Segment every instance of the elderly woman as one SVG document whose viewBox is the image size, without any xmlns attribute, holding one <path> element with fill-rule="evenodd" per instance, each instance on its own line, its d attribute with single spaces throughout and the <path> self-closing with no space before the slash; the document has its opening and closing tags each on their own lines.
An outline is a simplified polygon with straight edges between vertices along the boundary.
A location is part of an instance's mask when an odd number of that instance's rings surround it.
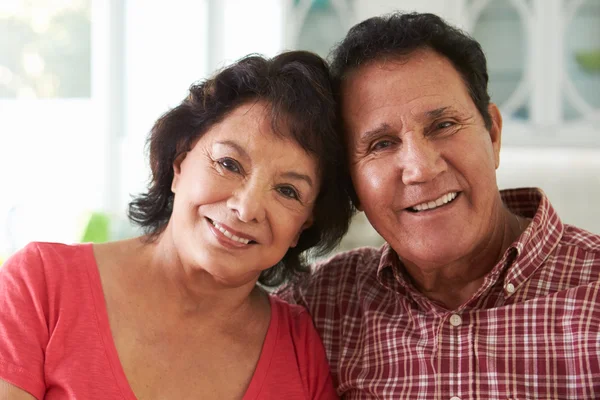
<svg viewBox="0 0 600 400">
<path fill-rule="evenodd" d="M 72 245 L 32 243 L 9 259 L 0 271 L 0 399 L 325 399 L 336 398 L 321 342 L 305 310 L 269 296 L 261 286 L 275 286 L 287 280 L 300 278 L 307 270 L 302 262 L 306 250 L 324 253 L 336 245 L 348 226 L 351 209 L 345 188 L 343 145 L 335 127 L 336 121 L 327 67 L 318 56 L 305 52 L 287 52 L 269 60 L 256 56 L 246 57 L 201 84 L 192 86 L 188 98 L 157 121 L 148 140 L 152 178 L 147 191 L 130 203 L 129 218 L 145 229 L 144 237 L 103 244 Z"/>
</svg>

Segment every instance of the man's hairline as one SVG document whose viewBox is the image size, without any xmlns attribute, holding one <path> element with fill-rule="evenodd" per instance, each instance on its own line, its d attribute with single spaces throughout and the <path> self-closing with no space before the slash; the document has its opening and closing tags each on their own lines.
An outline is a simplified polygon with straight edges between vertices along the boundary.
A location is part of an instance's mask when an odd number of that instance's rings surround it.
<svg viewBox="0 0 600 400">
<path fill-rule="evenodd" d="M 384 53 L 369 59 L 357 65 L 345 67 L 346 71 L 335 79 L 338 81 L 337 87 L 340 110 L 342 109 L 344 95 L 343 91 L 344 83 L 348 81 L 352 75 L 365 68 L 383 59 L 389 58 L 389 61 L 402 61 L 406 62 L 418 52 L 429 50 L 446 59 L 459 76 L 470 99 L 472 101 L 485 124 L 485 118 L 479 109 L 472 95 L 470 86 L 463 74 L 449 57 L 429 45 L 423 45 L 415 48 L 406 53 L 396 52 L 392 51 Z M 345 141 L 347 136 L 347 132 L 344 115 L 340 111 L 340 118 L 342 131 Z M 487 105 L 488 109 L 493 102 L 490 100 Z"/>
</svg>

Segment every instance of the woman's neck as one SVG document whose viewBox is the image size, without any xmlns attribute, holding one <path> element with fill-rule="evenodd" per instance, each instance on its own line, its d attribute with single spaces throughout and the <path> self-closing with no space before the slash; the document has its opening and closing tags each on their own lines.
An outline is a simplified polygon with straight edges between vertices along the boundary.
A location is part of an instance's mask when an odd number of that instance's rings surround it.
<svg viewBox="0 0 600 400">
<path fill-rule="evenodd" d="M 147 312 L 154 312 L 168 318 L 187 320 L 197 318 L 207 321 L 224 322 L 242 315 L 248 315 L 254 307 L 264 306 L 266 295 L 256 284 L 256 280 L 237 287 L 226 287 L 216 281 L 203 270 L 191 268 L 182 263 L 175 250 L 163 236 L 152 242 L 148 242 L 140 238 L 124 242 L 124 258 L 120 263 L 130 266 L 122 271 L 129 271 L 130 276 L 126 278 L 147 304 Z"/>
</svg>

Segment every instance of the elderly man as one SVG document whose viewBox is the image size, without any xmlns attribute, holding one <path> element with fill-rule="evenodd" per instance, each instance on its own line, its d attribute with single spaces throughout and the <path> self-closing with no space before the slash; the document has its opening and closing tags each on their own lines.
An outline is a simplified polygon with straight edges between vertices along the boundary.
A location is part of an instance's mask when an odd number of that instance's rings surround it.
<svg viewBox="0 0 600 400">
<path fill-rule="evenodd" d="M 295 287 L 283 295 L 309 308 L 326 347 L 339 394 L 349 399 L 431 399 L 600 398 L 600 237 L 562 222 L 546 196 L 538 189 L 498 190 L 495 171 L 500 161 L 502 119 L 497 106 L 488 101 L 486 59 L 478 42 L 431 14 L 394 14 L 370 19 L 355 26 L 333 52 L 332 72 L 338 86 L 356 204 L 387 243 L 381 249 L 363 248 L 341 254 L 321 264 L 307 286 Z"/>
</svg>

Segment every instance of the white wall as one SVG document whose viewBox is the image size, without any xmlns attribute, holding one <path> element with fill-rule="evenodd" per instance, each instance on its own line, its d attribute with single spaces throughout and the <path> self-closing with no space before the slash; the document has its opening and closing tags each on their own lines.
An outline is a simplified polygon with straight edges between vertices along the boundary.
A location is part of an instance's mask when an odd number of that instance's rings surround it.
<svg viewBox="0 0 600 400">
<path fill-rule="evenodd" d="M 600 210 L 597 206 L 600 202 L 600 149 L 564 148 L 518 148 L 506 146 L 501 151 L 501 163 L 497 173 L 499 188 L 528 187 L 539 187 L 543 189 L 564 222 L 583 228 L 600 235 Z"/>
</svg>

